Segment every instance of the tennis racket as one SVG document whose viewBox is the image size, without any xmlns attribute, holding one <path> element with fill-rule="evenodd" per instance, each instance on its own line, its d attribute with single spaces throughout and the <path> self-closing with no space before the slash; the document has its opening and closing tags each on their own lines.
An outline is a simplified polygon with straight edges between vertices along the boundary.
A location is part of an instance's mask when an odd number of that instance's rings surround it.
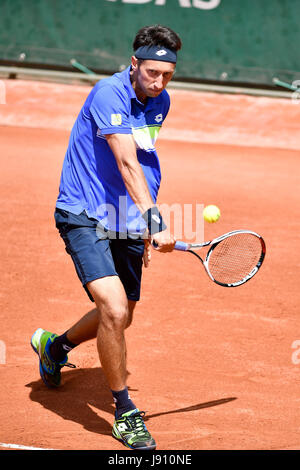
<svg viewBox="0 0 300 470">
<path fill-rule="evenodd" d="M 229 232 L 210 241 L 199 244 L 189 244 L 178 240 L 175 245 L 175 250 L 186 251 L 196 256 L 202 263 L 210 279 L 219 285 L 226 287 L 237 287 L 249 281 L 259 270 L 264 260 L 266 251 L 266 246 L 262 237 L 253 231 L 247 230 L 238 230 Z M 202 258 L 194 251 L 210 245 L 205 259 Z"/>
</svg>

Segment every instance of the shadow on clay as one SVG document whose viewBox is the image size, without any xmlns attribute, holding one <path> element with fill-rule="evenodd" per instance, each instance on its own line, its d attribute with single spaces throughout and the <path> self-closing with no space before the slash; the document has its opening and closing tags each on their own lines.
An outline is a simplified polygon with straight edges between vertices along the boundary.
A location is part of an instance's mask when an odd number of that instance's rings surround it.
<svg viewBox="0 0 300 470">
<path fill-rule="evenodd" d="M 104 375 L 102 369 L 100 368 L 90 368 L 74 369 L 62 372 L 62 386 L 56 389 L 50 389 L 45 386 L 41 379 L 31 382 L 25 386 L 31 388 L 29 398 L 33 401 L 39 403 L 45 408 L 62 417 L 63 419 L 73 421 L 81 425 L 90 432 L 107 435 L 111 435 L 112 424 L 115 408 L 112 400 L 112 396 Z M 186 407 L 145 415 L 145 421 L 164 415 L 194 411 L 206 408 L 225 404 L 238 398 L 230 397 L 197 404 Z M 101 410 L 112 415 L 110 422 L 101 415 Z M 135 390 L 129 387 L 129 391 Z"/>
</svg>

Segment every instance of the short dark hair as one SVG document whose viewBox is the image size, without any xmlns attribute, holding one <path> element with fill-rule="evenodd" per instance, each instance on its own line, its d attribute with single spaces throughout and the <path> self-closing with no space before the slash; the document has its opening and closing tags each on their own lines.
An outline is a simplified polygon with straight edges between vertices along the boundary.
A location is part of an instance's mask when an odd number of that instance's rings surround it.
<svg viewBox="0 0 300 470">
<path fill-rule="evenodd" d="M 144 46 L 154 46 L 165 47 L 174 51 L 180 50 L 182 45 L 180 37 L 171 29 L 165 26 L 157 24 L 157 25 L 146 26 L 140 29 L 137 33 L 135 38 L 133 42 L 133 50 L 136 51 L 139 47 Z"/>
</svg>

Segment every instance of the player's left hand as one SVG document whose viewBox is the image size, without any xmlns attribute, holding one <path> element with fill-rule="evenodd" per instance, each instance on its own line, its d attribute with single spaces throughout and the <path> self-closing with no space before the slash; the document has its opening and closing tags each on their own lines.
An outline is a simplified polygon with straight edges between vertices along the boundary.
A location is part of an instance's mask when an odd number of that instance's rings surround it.
<svg viewBox="0 0 300 470">
<path fill-rule="evenodd" d="M 144 266 L 147 268 L 149 265 L 151 258 L 151 245 L 149 240 L 148 239 L 144 239 L 145 249 L 144 248 L 143 260 Z"/>
</svg>

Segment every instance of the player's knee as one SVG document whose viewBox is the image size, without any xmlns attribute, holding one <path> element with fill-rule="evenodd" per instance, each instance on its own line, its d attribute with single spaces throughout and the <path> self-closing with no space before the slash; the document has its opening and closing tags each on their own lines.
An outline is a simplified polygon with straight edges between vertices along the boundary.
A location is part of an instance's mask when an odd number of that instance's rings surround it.
<svg viewBox="0 0 300 470">
<path fill-rule="evenodd" d="M 107 307 L 101 311 L 100 320 L 108 328 L 117 331 L 123 330 L 127 327 L 130 316 L 128 307 L 125 305 L 116 304 Z"/>
</svg>

